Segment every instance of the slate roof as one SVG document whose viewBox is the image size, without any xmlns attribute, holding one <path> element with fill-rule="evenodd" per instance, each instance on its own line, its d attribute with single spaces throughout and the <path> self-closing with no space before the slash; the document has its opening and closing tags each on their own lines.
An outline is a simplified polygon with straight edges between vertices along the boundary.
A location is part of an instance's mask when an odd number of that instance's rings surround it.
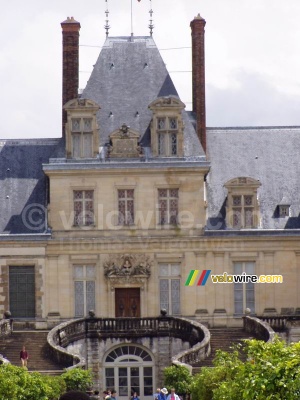
<svg viewBox="0 0 300 400">
<path fill-rule="evenodd" d="M 207 193 L 208 215 L 207 229 L 226 229 L 225 220 L 225 207 L 224 203 L 227 195 L 224 184 L 231 179 L 238 177 L 250 177 L 260 181 L 261 185 L 258 191 L 258 196 L 261 218 L 261 228 L 269 230 L 276 229 L 300 229 L 300 127 L 254 127 L 252 128 L 207 128 L 207 147 L 208 159 L 211 163 L 211 168 L 207 178 Z M 283 200 L 286 204 L 288 200 L 290 207 L 290 217 L 279 218 L 278 206 Z"/>
<path fill-rule="evenodd" d="M 152 37 L 107 37 L 86 87 L 82 94 L 82 98 L 89 98 L 101 106 L 97 116 L 100 132 L 100 144 L 104 145 L 109 142 L 108 135 L 125 123 L 141 134 L 141 145 L 150 147 L 150 131 L 149 126 L 153 113 L 148 109 L 148 105 L 157 98 L 163 96 L 174 96 L 179 97 L 173 83 L 160 54 Z M 184 139 L 184 152 L 186 157 L 193 156 L 204 156 L 204 153 L 192 124 L 186 111 L 183 111 L 183 119 L 185 124 Z"/>
<path fill-rule="evenodd" d="M 0 221 L 0 234 L 31 234 L 36 235 L 46 232 L 45 212 L 47 203 L 47 178 L 42 169 L 42 163 L 48 162 L 50 157 L 54 157 L 61 156 L 61 150 L 63 147 L 62 139 L 26 139 L 22 140 L 0 140 L 0 202 L 1 206 Z"/>
</svg>

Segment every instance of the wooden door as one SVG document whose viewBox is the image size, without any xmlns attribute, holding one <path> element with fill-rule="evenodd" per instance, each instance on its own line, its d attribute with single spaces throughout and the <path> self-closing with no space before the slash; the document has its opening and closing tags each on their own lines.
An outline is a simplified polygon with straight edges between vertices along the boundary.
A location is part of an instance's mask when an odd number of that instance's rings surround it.
<svg viewBox="0 0 300 400">
<path fill-rule="evenodd" d="M 115 317 L 140 317 L 140 288 L 115 288 Z"/>
</svg>

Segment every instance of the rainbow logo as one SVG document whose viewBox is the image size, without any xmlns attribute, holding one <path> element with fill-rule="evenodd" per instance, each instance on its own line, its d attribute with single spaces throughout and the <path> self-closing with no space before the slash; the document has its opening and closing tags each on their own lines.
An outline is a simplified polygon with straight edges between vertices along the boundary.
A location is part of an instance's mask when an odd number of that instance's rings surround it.
<svg viewBox="0 0 300 400">
<path fill-rule="evenodd" d="M 194 285 L 198 275 L 200 271 L 198 270 L 191 270 L 185 283 L 185 286 L 192 286 Z M 211 270 L 203 270 L 197 282 L 197 286 L 204 286 L 206 283 L 209 276 L 211 272 Z"/>
</svg>

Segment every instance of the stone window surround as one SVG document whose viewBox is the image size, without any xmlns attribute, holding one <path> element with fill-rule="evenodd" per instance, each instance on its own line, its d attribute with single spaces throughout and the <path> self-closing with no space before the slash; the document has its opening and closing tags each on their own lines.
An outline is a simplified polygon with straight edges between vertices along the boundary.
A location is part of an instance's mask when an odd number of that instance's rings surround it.
<svg viewBox="0 0 300 400">
<path fill-rule="evenodd" d="M 0 303 L 0 307 L 3 308 L 3 311 L 9 311 L 9 266 L 20 266 L 22 267 L 27 266 L 34 267 L 35 273 L 35 310 L 36 318 L 42 318 L 42 302 L 44 294 L 43 289 L 42 291 L 43 285 L 43 276 L 42 272 L 43 266 L 39 264 L 36 260 L 28 260 L 24 261 L 20 260 L 7 260 L 5 263 L 0 265 L 1 271 L 1 275 L 3 291 L 2 294 L 3 299 Z"/>
<path fill-rule="evenodd" d="M 181 102 L 178 98 L 171 96 L 168 97 L 161 97 L 155 100 L 149 105 L 149 109 L 153 112 L 153 116 L 150 127 L 151 133 L 151 148 L 152 154 L 156 157 L 183 157 L 183 139 L 184 125 L 182 117 L 182 111 L 185 107 L 185 104 Z M 162 130 L 166 135 L 170 135 L 173 133 L 177 132 L 177 155 L 172 155 L 171 148 L 168 149 L 165 154 L 159 154 L 159 138 L 158 119 L 165 119 L 168 124 L 169 119 L 174 119 L 174 117 L 177 121 L 177 129 L 170 129 Z M 165 141 L 165 147 L 171 139 L 171 138 Z"/>
<path fill-rule="evenodd" d="M 64 109 L 67 113 L 67 121 L 65 125 L 66 149 L 66 158 L 73 158 L 72 120 L 79 119 L 81 120 L 86 119 L 92 119 L 92 158 L 96 158 L 99 153 L 99 131 L 96 117 L 97 113 L 100 108 L 94 101 L 86 99 L 72 99 L 64 105 Z"/>
<path fill-rule="evenodd" d="M 261 184 L 259 181 L 252 178 L 246 177 L 237 177 L 226 182 L 224 186 L 228 191 L 227 195 L 226 208 L 226 223 L 228 228 L 235 229 L 251 229 L 258 228 L 260 220 L 259 209 L 259 204 L 258 200 L 257 191 Z M 237 208 L 241 208 L 241 227 L 235 227 L 233 222 L 235 206 L 233 200 L 235 196 L 240 196 L 242 200 L 241 205 Z M 252 226 L 245 225 L 244 215 L 247 208 L 251 209 Z M 252 197 L 252 203 L 249 207 L 243 203 L 246 196 Z"/>
</svg>

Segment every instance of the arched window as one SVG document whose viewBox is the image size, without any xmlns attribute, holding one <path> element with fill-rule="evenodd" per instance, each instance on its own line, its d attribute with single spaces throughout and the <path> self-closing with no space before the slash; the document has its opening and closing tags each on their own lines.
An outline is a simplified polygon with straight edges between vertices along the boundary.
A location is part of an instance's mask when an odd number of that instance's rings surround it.
<svg viewBox="0 0 300 400">
<path fill-rule="evenodd" d="M 119 400 L 127 400 L 135 390 L 144 400 L 152 399 L 154 383 L 154 363 L 152 355 L 145 349 L 140 346 L 134 345 L 122 345 L 110 351 L 104 358 L 104 381 L 105 387 L 110 389 L 115 388 L 117 392 L 117 396 Z"/>
</svg>

